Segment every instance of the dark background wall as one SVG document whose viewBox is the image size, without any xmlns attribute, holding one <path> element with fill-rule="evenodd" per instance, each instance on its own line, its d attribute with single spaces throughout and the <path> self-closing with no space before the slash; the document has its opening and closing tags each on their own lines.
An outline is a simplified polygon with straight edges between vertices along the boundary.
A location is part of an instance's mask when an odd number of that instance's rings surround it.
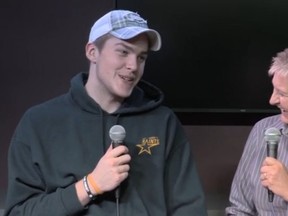
<svg viewBox="0 0 288 216">
<path fill-rule="evenodd" d="M 90 28 L 96 19 L 109 10 L 115 7 L 114 1 L 87 0 L 83 1 L 77 0 L 51 0 L 43 1 L 29 0 L 25 1 L 17 0 L 11 0 L 0 3 L 0 70 L 1 74 L 0 83 L 1 104 L 0 109 L 0 209 L 4 207 L 4 202 L 7 184 L 7 152 L 11 137 L 18 122 L 24 111 L 31 106 L 68 91 L 70 78 L 80 71 L 87 70 L 88 66 L 84 52 L 84 47 L 87 41 Z M 247 136 L 255 119 L 247 125 L 223 125 L 223 123 L 210 125 L 203 114 L 204 120 L 201 125 L 191 123 L 182 118 L 184 127 L 192 143 L 195 157 L 206 194 L 209 202 L 208 207 L 212 209 L 223 208 L 226 204 L 231 182 L 234 173 Z M 236 116 L 235 121 L 239 120 Z"/>
</svg>

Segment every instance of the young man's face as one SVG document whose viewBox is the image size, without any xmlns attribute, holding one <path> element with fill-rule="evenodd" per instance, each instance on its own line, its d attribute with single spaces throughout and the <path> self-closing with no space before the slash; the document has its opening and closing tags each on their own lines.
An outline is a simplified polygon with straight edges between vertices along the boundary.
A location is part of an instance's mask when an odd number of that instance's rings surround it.
<svg viewBox="0 0 288 216">
<path fill-rule="evenodd" d="M 103 47 L 98 53 L 96 65 L 96 75 L 100 89 L 103 93 L 116 98 L 125 98 L 129 96 L 135 86 L 141 78 L 143 74 L 148 51 L 148 40 L 146 35 L 142 34 L 130 40 L 126 41 L 113 37 L 108 38 Z"/>
</svg>

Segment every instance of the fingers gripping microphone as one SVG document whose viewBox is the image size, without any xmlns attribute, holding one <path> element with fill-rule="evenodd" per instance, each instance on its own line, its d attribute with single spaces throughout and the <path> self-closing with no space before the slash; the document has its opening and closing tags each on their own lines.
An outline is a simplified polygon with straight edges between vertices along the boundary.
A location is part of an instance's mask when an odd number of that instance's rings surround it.
<svg viewBox="0 0 288 216">
<path fill-rule="evenodd" d="M 280 139 L 281 133 L 279 129 L 275 128 L 270 128 L 265 131 L 265 135 L 264 138 L 267 144 L 267 155 L 268 157 L 272 157 L 276 159 L 277 159 L 277 154 L 278 144 Z M 268 189 L 268 198 L 269 202 L 273 202 L 274 196 L 273 192 Z"/>
<path fill-rule="evenodd" d="M 124 128 L 120 125 L 115 125 L 111 127 L 109 131 L 109 135 L 112 141 L 112 144 L 113 148 L 114 148 L 122 144 L 126 136 L 126 132 Z M 115 191 L 115 196 L 117 204 L 117 208 L 116 215 L 118 216 L 120 215 L 119 210 L 119 205 L 120 189 L 118 186 Z"/>
</svg>

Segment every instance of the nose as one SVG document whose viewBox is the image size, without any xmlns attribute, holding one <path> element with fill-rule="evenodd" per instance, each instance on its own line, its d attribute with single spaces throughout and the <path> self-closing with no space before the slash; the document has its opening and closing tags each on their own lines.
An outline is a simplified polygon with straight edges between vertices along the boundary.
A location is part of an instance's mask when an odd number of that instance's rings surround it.
<svg viewBox="0 0 288 216">
<path fill-rule="evenodd" d="M 137 57 L 133 56 L 129 56 L 131 57 L 127 58 L 126 66 L 127 68 L 128 69 L 133 71 L 137 69 L 138 67 L 138 63 L 137 59 L 138 61 Z"/>
<path fill-rule="evenodd" d="M 269 102 L 271 105 L 275 105 L 279 104 L 280 98 L 276 91 L 273 91 L 270 98 Z"/>
</svg>

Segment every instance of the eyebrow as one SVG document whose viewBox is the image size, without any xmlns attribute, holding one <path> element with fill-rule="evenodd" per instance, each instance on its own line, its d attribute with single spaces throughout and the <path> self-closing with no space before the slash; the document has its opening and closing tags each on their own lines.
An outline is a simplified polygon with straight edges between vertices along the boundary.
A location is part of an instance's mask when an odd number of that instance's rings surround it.
<svg viewBox="0 0 288 216">
<path fill-rule="evenodd" d="M 131 47 L 127 45 L 123 42 L 122 41 L 115 44 L 118 45 L 122 46 L 127 49 L 131 51 L 133 51 L 135 50 Z M 148 50 L 144 51 L 143 51 L 139 54 L 143 54 L 147 55 L 148 54 Z"/>
</svg>

